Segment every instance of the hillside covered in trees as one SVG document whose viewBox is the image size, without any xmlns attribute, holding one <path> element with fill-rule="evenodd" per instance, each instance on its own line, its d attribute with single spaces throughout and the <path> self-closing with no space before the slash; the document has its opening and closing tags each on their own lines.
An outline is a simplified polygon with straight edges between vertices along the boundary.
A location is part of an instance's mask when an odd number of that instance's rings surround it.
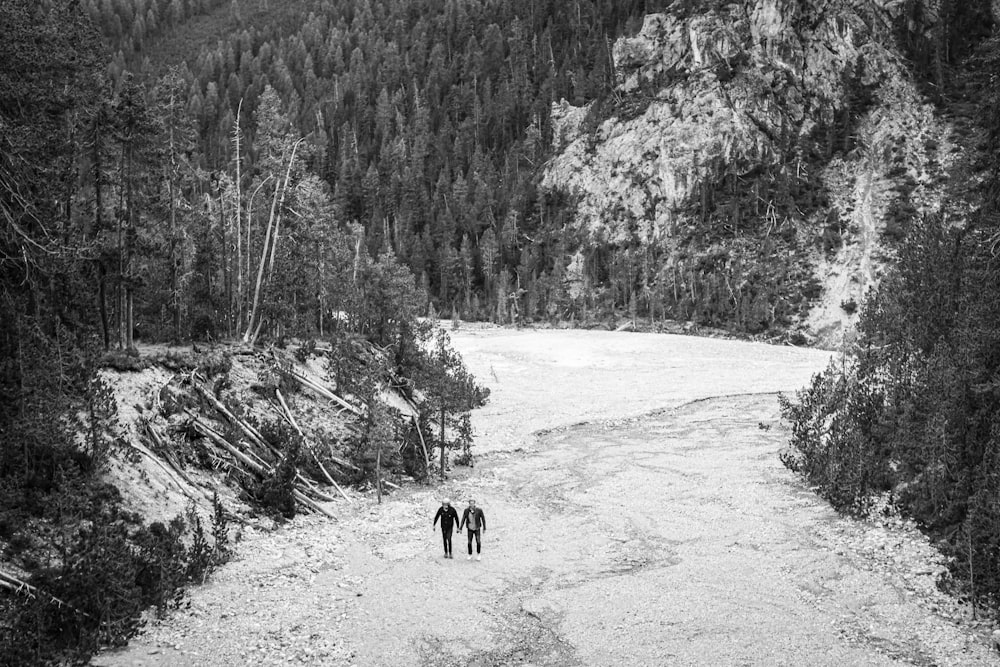
<svg viewBox="0 0 1000 667">
<path fill-rule="evenodd" d="M 171 337 L 272 334 L 321 335 L 329 329 L 331 313 L 345 310 L 348 297 L 337 291 L 345 258 L 367 254 L 403 264 L 441 314 L 507 320 L 510 293 L 545 279 L 560 261 L 548 248 L 558 244 L 559 224 L 544 224 L 552 242 L 529 242 L 537 225 L 520 222 L 549 217 L 550 207 L 537 193 L 534 179 L 550 142 L 550 103 L 556 99 L 589 101 L 610 88 L 610 41 L 640 18 L 645 3 L 577 2 L 569 12 L 561 2 L 262 2 L 177 2 L 90 2 L 85 13 L 113 53 L 102 95 L 77 137 L 78 164 L 65 195 L 73 226 L 87 225 L 100 249 L 91 283 L 106 343 L 170 332 Z M 226 27 L 217 43 L 190 44 L 185 33 L 213 25 Z M 529 309 L 544 314 L 540 302 Z"/>
<path fill-rule="evenodd" d="M 324 334 L 348 297 L 335 291 L 331 267 L 363 247 L 371 257 L 392 257 L 412 273 L 435 312 L 469 319 L 605 321 L 616 316 L 695 322 L 744 334 L 837 344 L 856 319 L 857 305 L 879 278 L 914 215 L 941 210 L 956 154 L 965 143 L 934 110 L 946 62 L 958 62 L 989 24 L 957 16 L 954 3 L 844 2 L 557 2 L 232 1 L 82 2 L 85 17 L 98 29 L 110 55 L 100 117 L 93 118 L 70 197 L 74 215 L 95 219 L 103 257 L 94 267 L 104 340 L 158 336 Z M 145 174 L 124 185 L 114 128 L 124 99 L 141 100 L 133 157 Z M 121 235 L 115 209 L 134 212 Z M 123 208 L 114 197 L 130 191 Z"/>
<path fill-rule="evenodd" d="M 964 167 L 952 173 L 951 196 L 938 211 L 907 218 L 906 237 L 900 244 L 895 264 L 861 308 L 857 339 L 841 361 L 813 379 L 812 384 L 785 403 L 785 416 L 793 423 L 794 435 L 784 463 L 802 474 L 835 506 L 850 513 L 897 512 L 912 518 L 934 538 L 949 558 L 952 577 L 942 583 L 955 593 L 995 612 L 1000 608 L 1000 500 L 997 468 L 1000 446 L 997 339 L 998 329 L 998 175 L 996 157 L 999 124 L 996 74 L 1000 48 L 989 3 L 938 3 L 933 28 L 907 44 L 914 72 L 939 113 L 967 137 Z"/>
<path fill-rule="evenodd" d="M 45 521 L 58 527 L 71 506 L 112 529 L 64 537 L 61 557 L 33 563 L 41 582 L 73 561 L 92 592 L 96 569 L 133 579 L 121 598 L 155 604 L 210 566 L 205 553 L 179 550 L 184 526 L 145 527 L 100 480 L 99 457 L 79 452 L 77 413 L 89 413 L 92 450 L 101 440 L 100 399 L 91 381 L 98 366 L 137 366 L 137 343 L 239 340 L 247 344 L 323 341 L 337 383 L 372 398 L 380 382 L 415 398 L 415 383 L 435 388 L 415 421 L 446 447 L 479 394 L 443 341 L 436 347 L 418 318 L 430 313 L 501 322 L 606 320 L 621 315 L 686 321 L 802 343 L 837 319 L 824 342 L 841 341 L 863 298 L 897 256 L 901 262 L 861 316 L 856 365 L 828 374 L 791 414 L 801 429 L 792 466 L 807 472 L 844 508 L 885 490 L 953 547 L 958 571 L 995 604 L 1000 568 L 995 547 L 993 293 L 996 119 L 994 19 L 989 2 L 844 0 L 726 2 L 574 0 L 296 0 L 11 0 L 0 5 L 0 423 L 4 507 L 0 536 L 8 545 Z M 47 598 L 26 609 L 5 598 L 4 646 L 19 660 L 54 636 L 85 653 L 101 642 L 120 641 L 134 626 L 60 625 L 80 616 Z M 166 559 L 196 565 L 166 579 L 134 577 Z M 29 650 L 16 644 L 20 630 L 42 627 Z"/>
</svg>

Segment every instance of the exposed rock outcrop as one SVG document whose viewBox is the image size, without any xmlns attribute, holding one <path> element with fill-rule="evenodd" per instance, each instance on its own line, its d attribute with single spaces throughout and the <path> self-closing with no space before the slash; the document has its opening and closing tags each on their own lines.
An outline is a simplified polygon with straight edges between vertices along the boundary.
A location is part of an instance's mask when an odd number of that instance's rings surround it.
<svg viewBox="0 0 1000 667">
<path fill-rule="evenodd" d="M 854 307 L 878 280 L 891 246 L 885 242 L 887 219 L 890 235 L 904 233 L 893 220 L 899 206 L 909 213 L 939 206 L 951 151 L 950 130 L 924 101 L 894 40 L 898 3 L 840 4 L 758 0 L 649 15 L 637 35 L 618 40 L 613 49 L 617 86 L 609 101 L 580 108 L 561 102 L 553 106 L 553 128 L 559 152 L 546 167 L 542 188 L 570 194 L 577 203 L 575 223 L 586 235 L 569 277 L 587 283 L 587 258 L 598 251 L 654 258 L 658 271 L 636 272 L 637 292 L 668 315 L 735 327 L 751 334 L 800 327 L 827 345 L 840 344 L 857 316 Z"/>
</svg>

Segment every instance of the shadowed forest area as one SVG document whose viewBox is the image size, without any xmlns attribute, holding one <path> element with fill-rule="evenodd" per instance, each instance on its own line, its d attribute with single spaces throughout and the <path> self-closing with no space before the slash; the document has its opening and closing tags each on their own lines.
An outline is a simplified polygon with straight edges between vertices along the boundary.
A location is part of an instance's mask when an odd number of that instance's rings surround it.
<svg viewBox="0 0 1000 667">
<path fill-rule="evenodd" d="M 941 585 L 995 613 L 1000 607 L 1000 490 L 997 468 L 1000 444 L 997 343 L 1000 284 L 998 269 L 998 172 L 995 158 L 1000 127 L 996 73 L 1000 44 L 994 34 L 984 35 L 975 26 L 991 25 L 987 3 L 945 3 L 934 31 L 905 42 L 927 93 L 945 116 L 962 125 L 972 118 L 980 141 L 972 146 L 974 169 L 982 178 L 972 178 L 940 214 L 911 219 L 896 262 L 878 290 L 862 305 L 858 336 L 841 363 L 834 364 L 794 398 L 785 401 L 785 416 L 794 423 L 793 447 L 785 457 L 786 466 L 803 473 L 838 510 L 863 514 L 878 506 L 914 518 L 950 557 L 951 577 Z"/>
</svg>

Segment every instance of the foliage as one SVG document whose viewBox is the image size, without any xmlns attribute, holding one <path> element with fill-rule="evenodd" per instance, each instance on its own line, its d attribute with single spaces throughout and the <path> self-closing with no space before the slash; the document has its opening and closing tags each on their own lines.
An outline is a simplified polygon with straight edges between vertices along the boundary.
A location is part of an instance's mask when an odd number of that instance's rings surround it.
<svg viewBox="0 0 1000 667">
<path fill-rule="evenodd" d="M 900 252 L 899 265 L 862 309 L 856 359 L 845 367 L 828 369 L 794 400 L 784 402 L 784 414 L 793 424 L 792 453 L 782 458 L 789 467 L 800 472 L 840 509 L 862 511 L 870 498 L 889 490 L 896 505 L 935 536 L 952 558 L 954 572 L 975 596 L 1000 609 L 1000 558 L 996 549 L 995 521 L 1000 520 L 1000 497 L 997 493 L 996 465 L 1000 452 L 1000 393 L 998 389 L 1000 331 L 996 325 L 1000 311 L 1000 269 L 990 247 L 999 230 L 993 217 L 982 216 L 966 226 L 951 226 L 938 217 L 916 221 Z"/>
<path fill-rule="evenodd" d="M 310 357 L 316 355 L 316 341 L 314 338 L 310 338 L 303 342 L 299 347 L 295 349 L 294 354 L 295 358 L 301 363 L 305 363 Z"/>
<path fill-rule="evenodd" d="M 838 509 L 861 513 L 866 510 L 872 497 L 890 488 L 890 465 L 881 446 L 880 432 L 873 428 L 881 407 L 881 396 L 870 391 L 832 363 L 825 372 L 815 376 L 808 388 L 797 393 L 797 402 L 781 396 L 782 414 L 793 426 L 791 449 L 781 453 L 781 461 L 793 471 L 801 473 Z"/>
<path fill-rule="evenodd" d="M 489 396 L 489 389 L 477 384 L 460 357 L 451 345 L 448 333 L 443 329 L 438 329 L 432 343 L 415 378 L 427 398 L 420 407 L 420 420 L 425 432 L 434 434 L 440 452 L 439 473 L 444 478 L 446 463 L 446 450 L 451 449 L 460 449 L 463 464 L 471 465 L 471 425 L 469 419 L 470 410 L 485 404 Z"/>
<path fill-rule="evenodd" d="M 88 393 L 87 450 L 94 470 L 105 470 L 111 460 L 112 454 L 123 452 L 127 445 L 116 420 L 118 408 L 113 389 L 104 379 L 99 376 L 91 382 Z"/>
<path fill-rule="evenodd" d="M 190 511 L 188 524 L 180 515 L 166 525 L 157 522 L 145 527 L 137 515 L 122 512 L 117 491 L 66 469 L 60 480 L 60 487 L 51 490 L 46 500 L 57 537 L 52 541 L 58 551 L 48 553 L 45 567 L 37 567 L 27 582 L 40 592 L 27 598 L 6 591 L 3 622 L 0 626 L 0 661 L 4 664 L 45 664 L 58 661 L 85 661 L 97 648 L 122 645 L 142 627 L 141 612 L 151 606 L 161 611 L 178 606 L 185 583 L 202 582 L 211 570 L 226 559 L 225 543 L 208 544 L 198 516 Z M 17 527 L 8 521 L 4 523 L 8 530 L 32 530 L 30 523 Z M 26 564 L 31 554 L 18 554 L 19 561 Z"/>
<path fill-rule="evenodd" d="M 229 535 L 229 522 L 226 509 L 220 501 L 217 492 L 213 492 L 212 505 L 212 516 L 211 527 L 213 552 L 209 562 L 213 564 L 221 564 L 229 560 L 232 553 Z M 207 569 L 201 573 L 203 580 Z"/>
<path fill-rule="evenodd" d="M 302 450 L 303 445 L 301 436 L 282 422 L 265 422 L 272 427 L 261 429 L 261 433 L 269 442 L 283 452 L 281 461 L 269 474 L 262 479 L 253 491 L 254 500 L 264 509 L 287 519 L 295 518 L 296 512 L 296 502 L 294 496 L 294 485 L 303 456 Z"/>
<path fill-rule="evenodd" d="M 497 246 L 507 220 L 544 222 L 546 239 L 561 221 L 536 205 L 532 176 L 551 140 L 550 103 L 562 97 L 583 103 L 610 91 L 609 39 L 635 25 L 648 1 L 576 0 L 570 11 L 553 0 L 481 4 L 434 0 L 415 13 L 412 4 L 396 0 L 353 3 L 324 0 L 278 3 L 160 0 L 84 1 L 81 7 L 112 48 L 113 59 L 92 113 L 82 115 L 83 144 L 76 146 L 73 219 L 91 233 L 96 254 L 90 267 L 104 345 L 130 346 L 131 337 L 210 339 L 245 332 L 245 338 L 322 335 L 367 294 L 358 287 L 360 266 L 370 260 L 385 281 L 413 280 L 425 296 L 412 304 L 423 310 L 432 299 L 440 312 L 469 319 L 497 316 L 508 297 L 495 289 L 504 270 L 526 283 L 518 309 L 534 314 L 551 303 L 536 296 L 562 261 L 547 244 L 523 255 L 514 245 Z M 391 334 L 384 314 L 366 311 L 354 327 L 377 340 Z M 226 36 L 178 51 L 177 47 L 213 24 Z"/>
<path fill-rule="evenodd" d="M 386 405 L 379 400 L 375 400 L 370 405 L 364 425 L 363 446 L 365 453 L 361 460 L 366 472 L 375 478 L 376 488 L 379 502 L 381 502 L 383 491 L 382 487 L 383 471 L 391 467 L 399 458 L 395 444 L 396 438 L 396 424 Z"/>
<path fill-rule="evenodd" d="M 872 498 L 888 490 L 894 506 L 926 528 L 950 558 L 955 591 L 1000 610 L 1000 560 L 996 527 L 1000 517 L 1000 482 L 996 474 L 1000 453 L 1000 395 L 998 391 L 1000 327 L 1000 268 L 997 263 L 996 242 L 999 237 L 996 160 L 991 157 L 978 161 L 985 180 L 976 210 L 969 214 L 957 203 L 953 213 L 917 218 L 912 207 L 898 212 L 886 230 L 900 241 L 897 265 L 861 308 L 858 339 L 851 362 L 827 370 L 782 408 L 793 425 L 792 450 L 782 457 L 788 467 L 801 472 L 841 509 L 864 511 Z M 1000 58 L 1000 42 L 984 33 L 991 22 L 988 3 L 940 2 L 936 8 L 917 2 L 907 4 L 908 23 L 902 37 L 929 93 L 941 104 L 965 90 L 974 91 L 978 119 L 989 138 L 980 149 L 990 151 L 996 144 L 998 84 L 989 73 Z M 900 195 L 905 205 L 912 186 L 904 183 Z"/>
</svg>

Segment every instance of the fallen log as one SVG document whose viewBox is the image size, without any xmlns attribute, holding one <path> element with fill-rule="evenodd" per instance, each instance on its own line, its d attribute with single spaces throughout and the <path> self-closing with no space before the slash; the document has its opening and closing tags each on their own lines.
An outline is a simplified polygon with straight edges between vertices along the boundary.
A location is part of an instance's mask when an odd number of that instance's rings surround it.
<svg viewBox="0 0 1000 667">
<path fill-rule="evenodd" d="M 297 472 L 296 477 L 298 481 L 296 488 L 298 488 L 304 492 L 308 491 L 318 499 L 327 502 L 335 501 L 336 499 L 332 496 L 318 489 L 314 483 Z"/>
<path fill-rule="evenodd" d="M 77 613 L 92 619 L 91 615 L 60 599 L 25 582 L 14 576 L 0 570 L 0 587 L 4 588 L 18 594 L 33 598 L 41 595 L 60 606 L 69 608 Z"/>
<path fill-rule="evenodd" d="M 310 453 L 314 461 L 318 466 L 330 484 L 334 486 L 340 494 L 348 503 L 352 502 L 348 496 L 338 483 L 333 479 L 315 453 L 315 451 L 305 443 L 306 438 L 305 434 L 295 419 L 289 407 L 279 389 L 275 389 L 275 394 L 289 421 L 293 427 L 299 434 Z"/>
<path fill-rule="evenodd" d="M 184 473 L 175 466 L 166 455 L 161 458 L 139 442 L 133 442 L 132 447 L 158 465 L 185 496 L 194 501 L 199 502 L 198 498 L 185 487 L 185 483 L 190 487 L 198 492 L 206 499 L 211 500 L 211 496 L 201 489 Z M 147 435 L 159 449 L 165 450 L 162 441 L 149 422 L 145 422 L 143 426 Z"/>
<path fill-rule="evenodd" d="M 190 477 L 184 470 L 174 459 L 165 445 L 162 436 L 156 430 L 148 420 L 145 424 L 147 430 L 147 434 L 159 451 L 163 460 L 186 482 L 194 488 L 199 488 L 207 497 L 212 498 L 205 489 L 205 485 L 197 482 Z"/>
<path fill-rule="evenodd" d="M 220 434 L 203 422 L 201 417 L 188 413 L 193 417 L 192 424 L 197 431 L 227 452 L 236 459 L 241 462 L 259 475 L 263 476 L 267 471 L 265 466 L 252 460 L 251 458 L 234 446 Z"/>
<path fill-rule="evenodd" d="M 327 387 L 323 386 L 319 382 L 307 377 L 297 371 L 293 368 L 288 368 L 285 372 L 303 385 L 319 395 L 328 399 L 336 403 L 356 416 L 362 416 L 361 410 L 337 395 Z"/>
<path fill-rule="evenodd" d="M 249 450 L 242 452 L 234 447 L 224 436 L 209 425 L 200 417 L 190 414 L 194 419 L 199 432 L 201 432 L 218 444 L 224 449 L 231 454 L 236 451 L 240 460 L 250 460 L 252 466 L 256 466 L 255 471 L 259 474 L 263 474 L 263 472 L 273 472 L 275 466 L 263 459 L 253 451 Z M 299 473 L 296 473 L 300 480 L 307 482 Z"/>
<path fill-rule="evenodd" d="M 428 477 L 430 477 L 429 462 L 429 457 L 425 441 L 420 428 L 418 419 L 416 417 L 412 417 L 413 422 L 418 434 L 425 460 L 425 470 Z"/>
<path fill-rule="evenodd" d="M 280 458 L 280 453 L 264 439 L 260 432 L 249 424 L 238 418 L 215 397 L 213 393 L 200 384 L 195 384 L 196 388 L 202 396 L 206 398 L 213 407 L 221 414 L 235 427 L 240 429 L 252 443 L 275 456 Z"/>
<path fill-rule="evenodd" d="M 302 492 L 297 489 L 293 490 L 293 495 L 298 502 L 326 516 L 331 519 L 336 521 L 337 519 L 334 515 L 314 501 L 305 496 Z"/>
<path fill-rule="evenodd" d="M 206 437 L 247 467 L 261 477 L 274 472 L 274 468 L 263 462 L 259 463 L 254 461 L 246 454 L 234 446 L 220 434 L 205 423 L 202 418 L 189 413 L 192 418 L 192 423 L 197 431 Z M 296 478 L 306 490 L 325 501 L 332 501 L 334 498 L 318 490 L 296 470 Z M 301 489 L 297 489 L 301 497 L 306 498 Z"/>
<path fill-rule="evenodd" d="M 357 466 L 334 455 L 332 447 L 328 442 L 329 457 L 328 458 L 335 463 L 344 468 L 357 472 L 362 472 L 362 469 Z"/>
</svg>

